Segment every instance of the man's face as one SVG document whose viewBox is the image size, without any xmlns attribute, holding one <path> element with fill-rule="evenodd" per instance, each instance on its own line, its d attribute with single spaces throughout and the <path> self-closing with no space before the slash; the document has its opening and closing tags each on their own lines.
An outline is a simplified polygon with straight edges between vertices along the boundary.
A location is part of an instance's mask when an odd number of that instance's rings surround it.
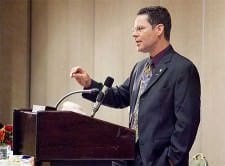
<svg viewBox="0 0 225 166">
<path fill-rule="evenodd" d="M 136 43 L 137 49 L 140 52 L 145 52 L 143 53 L 149 52 L 150 54 L 151 50 L 153 50 L 155 45 L 158 40 L 158 33 L 155 27 L 154 29 L 148 21 L 148 16 L 146 15 L 138 15 L 135 20 L 134 24 L 134 28 L 132 34 L 132 35 L 134 38 Z"/>
</svg>

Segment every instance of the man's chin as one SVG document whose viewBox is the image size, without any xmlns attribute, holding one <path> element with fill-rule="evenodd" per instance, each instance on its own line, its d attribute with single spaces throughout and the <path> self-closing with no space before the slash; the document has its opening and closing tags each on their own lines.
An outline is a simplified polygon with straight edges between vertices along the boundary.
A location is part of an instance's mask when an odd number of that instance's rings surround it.
<svg viewBox="0 0 225 166">
<path fill-rule="evenodd" d="M 138 48 L 137 46 L 137 51 L 141 53 L 147 53 L 149 51 L 147 51 L 142 48 Z"/>
</svg>

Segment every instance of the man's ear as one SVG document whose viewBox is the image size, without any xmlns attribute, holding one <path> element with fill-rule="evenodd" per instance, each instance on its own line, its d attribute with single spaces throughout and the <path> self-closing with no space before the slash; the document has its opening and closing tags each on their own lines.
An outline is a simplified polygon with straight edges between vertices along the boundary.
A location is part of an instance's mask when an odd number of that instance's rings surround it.
<svg viewBox="0 0 225 166">
<path fill-rule="evenodd" d="M 156 25 L 155 29 L 157 33 L 158 36 L 162 36 L 162 35 L 164 32 L 164 25 L 163 24 L 160 24 Z"/>
</svg>

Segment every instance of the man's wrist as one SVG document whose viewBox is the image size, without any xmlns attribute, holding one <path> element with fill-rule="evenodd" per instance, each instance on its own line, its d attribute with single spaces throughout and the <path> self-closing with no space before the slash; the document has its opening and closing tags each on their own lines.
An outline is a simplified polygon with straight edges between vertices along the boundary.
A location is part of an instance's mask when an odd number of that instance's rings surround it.
<svg viewBox="0 0 225 166">
<path fill-rule="evenodd" d="M 87 80 L 84 86 L 85 89 L 87 89 L 91 87 L 92 79 L 88 79 L 90 80 Z"/>
</svg>

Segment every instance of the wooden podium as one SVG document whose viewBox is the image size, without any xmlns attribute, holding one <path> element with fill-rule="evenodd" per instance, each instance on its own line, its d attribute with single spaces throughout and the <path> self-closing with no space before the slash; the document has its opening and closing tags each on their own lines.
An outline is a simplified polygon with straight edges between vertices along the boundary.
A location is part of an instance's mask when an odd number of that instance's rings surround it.
<svg viewBox="0 0 225 166">
<path fill-rule="evenodd" d="M 97 119 L 69 111 L 41 111 L 36 113 L 32 113 L 31 110 L 21 109 L 16 109 L 13 114 L 13 154 L 17 155 L 21 154 L 34 156 L 36 161 L 37 165 L 41 165 L 41 162 L 48 161 L 55 164 L 60 163 L 66 166 L 66 163 L 71 163 L 67 165 L 92 166 L 111 165 L 112 160 L 134 160 L 135 142 L 135 134 L 134 130 Z"/>
</svg>

